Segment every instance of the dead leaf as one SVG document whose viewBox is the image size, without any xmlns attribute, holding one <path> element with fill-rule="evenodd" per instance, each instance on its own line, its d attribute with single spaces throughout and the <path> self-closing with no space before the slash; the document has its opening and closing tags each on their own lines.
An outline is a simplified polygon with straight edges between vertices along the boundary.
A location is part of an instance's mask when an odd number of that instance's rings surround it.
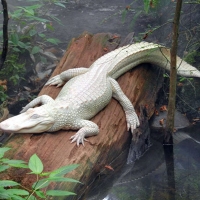
<svg viewBox="0 0 200 200">
<path fill-rule="evenodd" d="M 180 82 L 176 85 L 179 87 L 185 86 L 184 85 L 184 84 Z"/>
<path fill-rule="evenodd" d="M 103 48 L 103 49 L 106 53 L 108 50 L 107 48 Z"/>
<path fill-rule="evenodd" d="M 196 119 L 192 119 L 194 123 L 195 122 L 200 121 L 200 119 L 198 118 L 194 118 Z"/>
<path fill-rule="evenodd" d="M 166 119 L 162 118 L 163 119 L 159 120 L 160 125 L 163 126 L 164 124 L 164 120 Z"/>
<path fill-rule="evenodd" d="M 163 111 L 167 111 L 167 107 L 168 106 L 164 105 L 160 107 L 160 111 L 163 112 Z"/>
<path fill-rule="evenodd" d="M 154 112 L 156 116 L 159 116 L 159 113 L 157 109 L 156 108 Z"/>
<path fill-rule="evenodd" d="M 177 130 L 175 127 L 173 130 L 174 134 Z"/>
<path fill-rule="evenodd" d="M 109 165 L 105 165 L 105 168 L 110 170 L 113 171 L 115 170 Z"/>
</svg>

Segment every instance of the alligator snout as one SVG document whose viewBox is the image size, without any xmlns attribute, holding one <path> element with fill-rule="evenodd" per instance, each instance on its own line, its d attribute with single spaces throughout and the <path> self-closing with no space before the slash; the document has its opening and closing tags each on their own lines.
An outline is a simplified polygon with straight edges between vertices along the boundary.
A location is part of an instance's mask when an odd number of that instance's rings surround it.
<svg viewBox="0 0 200 200">
<path fill-rule="evenodd" d="M 5 131 L 6 131 L 6 127 L 8 127 L 5 122 L 1 122 L 0 125 L 0 130 Z"/>
<path fill-rule="evenodd" d="M 0 123 L 0 130 L 1 130 L 5 132 L 12 132 L 14 129 L 15 131 L 18 130 L 20 127 L 18 125 L 12 126 L 12 124 L 8 123 L 7 124 L 7 120 Z"/>
</svg>

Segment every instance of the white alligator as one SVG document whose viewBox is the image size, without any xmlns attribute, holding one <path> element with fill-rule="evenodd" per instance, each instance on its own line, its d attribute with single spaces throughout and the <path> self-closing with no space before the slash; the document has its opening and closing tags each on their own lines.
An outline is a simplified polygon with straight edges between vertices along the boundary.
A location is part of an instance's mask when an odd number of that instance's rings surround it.
<svg viewBox="0 0 200 200">
<path fill-rule="evenodd" d="M 115 50 L 101 57 L 97 60 L 88 68 L 77 68 L 67 70 L 49 80 L 46 85 L 64 86 L 55 100 L 46 95 L 39 96 L 24 107 L 20 114 L 4 121 L 0 123 L 0 129 L 6 132 L 21 133 L 30 133 L 53 132 L 61 129 L 68 130 L 70 129 L 79 131 L 75 135 L 71 137 L 72 142 L 76 142 L 78 146 L 81 142 L 84 146 L 84 139 L 89 136 L 97 135 L 99 131 L 98 125 L 89 120 L 105 107 L 110 101 L 112 97 L 118 100 L 125 112 L 127 124 L 127 129 L 132 131 L 140 124 L 136 113 L 132 104 L 123 92 L 115 79 L 139 64 L 144 63 L 149 63 L 157 65 L 165 69 L 170 70 L 170 50 L 160 45 L 146 42 L 143 42 L 125 46 Z M 177 71 L 179 75 L 189 77 L 200 77 L 200 72 L 194 67 L 177 57 Z M 35 106 L 42 104 L 36 108 Z"/>
</svg>

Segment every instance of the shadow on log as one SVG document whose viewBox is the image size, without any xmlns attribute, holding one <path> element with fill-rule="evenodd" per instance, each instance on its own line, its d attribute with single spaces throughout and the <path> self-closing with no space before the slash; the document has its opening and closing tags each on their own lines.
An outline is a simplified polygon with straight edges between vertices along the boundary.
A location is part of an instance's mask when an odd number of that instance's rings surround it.
<svg viewBox="0 0 200 200">
<path fill-rule="evenodd" d="M 62 189 L 76 192 L 77 196 L 70 197 L 66 199 L 84 199 L 87 192 L 101 174 L 108 176 L 116 173 L 126 161 L 127 156 L 131 139 L 131 133 L 126 130 L 126 126 L 125 115 L 119 103 L 113 99 L 108 106 L 92 119 L 100 128 L 100 133 L 96 136 L 89 138 L 89 142 L 85 142 L 85 148 L 81 144 L 78 148 L 75 143 L 70 144 L 70 137 L 75 134 L 75 131 L 60 131 L 50 134 L 46 133 L 40 134 L 16 134 L 7 142 L 6 146 L 13 148 L 5 155 L 10 158 L 28 161 L 31 155 L 35 153 L 39 156 L 43 163 L 46 171 L 54 170 L 62 166 L 72 164 L 81 164 L 76 170 L 68 175 L 82 182 L 82 184 L 75 184 L 63 183 L 55 185 L 51 185 L 51 188 L 58 189 Z M 54 72 L 52 77 L 70 68 L 83 67 L 89 67 L 96 59 L 119 46 L 120 42 L 120 37 L 110 34 L 105 33 L 93 35 L 84 32 L 79 38 L 73 39 L 66 52 Z M 127 73 L 118 79 L 118 81 L 122 89 L 129 98 L 135 107 L 138 115 L 140 112 L 140 106 L 145 106 L 147 111 L 148 118 L 153 115 L 155 101 L 157 97 L 157 93 L 162 84 L 162 71 L 156 67 L 150 66 L 145 64 Z M 33 175 L 27 175 L 25 170 L 15 170 L 10 171 L 4 178 L 15 180 L 26 186 L 30 185 L 35 181 Z M 55 98 L 61 89 L 52 86 L 43 88 L 39 95 L 46 94 Z M 114 170 L 110 170 L 105 166 L 111 166 Z"/>
</svg>

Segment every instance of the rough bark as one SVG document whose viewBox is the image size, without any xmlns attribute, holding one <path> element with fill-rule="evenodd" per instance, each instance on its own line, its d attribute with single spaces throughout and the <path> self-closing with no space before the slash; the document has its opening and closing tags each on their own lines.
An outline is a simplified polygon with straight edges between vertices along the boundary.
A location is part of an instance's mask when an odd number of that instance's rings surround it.
<svg viewBox="0 0 200 200">
<path fill-rule="evenodd" d="M 70 185 L 64 183 L 50 186 L 53 188 L 71 190 L 79 195 L 68 199 L 83 199 L 87 192 L 93 185 L 97 179 L 103 175 L 107 177 L 116 173 L 126 161 L 131 137 L 131 133 L 126 131 L 126 126 L 125 115 L 119 103 L 113 99 L 108 106 L 92 119 L 100 128 L 100 133 L 96 136 L 89 138 L 89 142 L 85 142 L 85 148 L 81 144 L 78 148 L 75 143 L 70 143 L 70 138 L 76 131 L 59 131 L 51 134 L 45 133 L 39 135 L 29 134 L 17 134 L 5 145 L 13 148 L 7 155 L 8 157 L 28 161 L 31 155 L 36 153 L 44 163 L 45 171 L 50 171 L 65 165 L 75 163 L 80 165 L 70 176 L 84 183 L 76 185 L 74 183 Z M 52 76 L 70 68 L 79 67 L 88 67 L 98 58 L 108 52 L 118 47 L 120 40 L 118 36 L 110 34 L 100 34 L 92 35 L 85 33 L 76 39 L 73 39 L 66 52 L 54 72 Z M 162 73 L 158 68 L 147 65 L 143 65 L 127 73 L 118 79 L 119 84 L 134 105 L 138 114 L 141 106 L 146 107 L 148 118 L 153 114 L 155 101 L 157 96 L 157 92 L 160 88 L 162 84 Z M 25 174 L 25 170 L 12 170 L 5 178 L 15 179 L 25 185 L 30 185 L 34 180 L 33 176 Z M 59 93 L 60 89 L 55 87 L 44 87 L 39 95 L 47 94 L 54 98 Z M 107 166 L 111 166 L 115 171 L 110 170 Z"/>
</svg>

